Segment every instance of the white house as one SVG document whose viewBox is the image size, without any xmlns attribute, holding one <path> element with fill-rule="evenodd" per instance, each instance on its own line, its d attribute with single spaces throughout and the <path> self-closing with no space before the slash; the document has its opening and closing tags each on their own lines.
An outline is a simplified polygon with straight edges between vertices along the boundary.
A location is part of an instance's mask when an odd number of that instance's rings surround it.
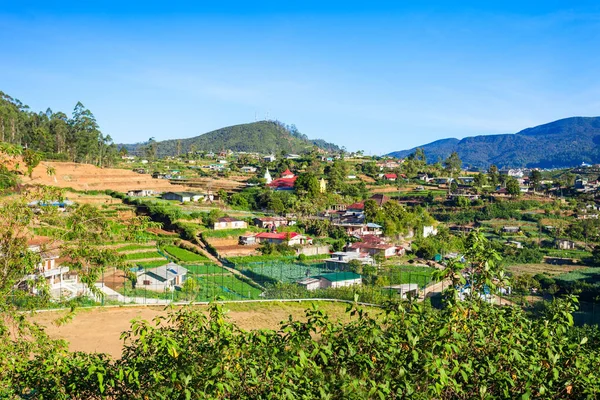
<svg viewBox="0 0 600 400">
<path fill-rule="evenodd" d="M 241 169 L 242 172 L 247 173 L 255 173 L 257 170 L 257 168 L 252 166 L 243 166 Z"/>
<path fill-rule="evenodd" d="M 213 228 L 214 230 L 233 229 L 244 229 L 248 227 L 247 221 L 243 221 L 236 218 L 228 217 L 223 217 L 218 219 L 214 224 Z"/>
<path fill-rule="evenodd" d="M 199 201 L 199 200 L 204 198 L 206 196 L 203 194 L 187 192 L 167 192 L 162 194 L 162 199 L 169 200 L 175 200 L 181 202 Z"/>
<path fill-rule="evenodd" d="M 137 190 L 129 190 L 127 193 L 128 196 L 133 197 L 149 197 L 153 195 L 154 193 L 154 191 L 149 189 L 141 189 Z"/>
<path fill-rule="evenodd" d="M 157 291 L 174 290 L 176 286 L 181 286 L 184 282 L 187 276 L 187 269 L 175 263 L 170 263 L 163 266 L 152 269 L 139 271 L 137 275 L 137 283 L 138 287 L 142 287 L 149 290 Z"/>
</svg>

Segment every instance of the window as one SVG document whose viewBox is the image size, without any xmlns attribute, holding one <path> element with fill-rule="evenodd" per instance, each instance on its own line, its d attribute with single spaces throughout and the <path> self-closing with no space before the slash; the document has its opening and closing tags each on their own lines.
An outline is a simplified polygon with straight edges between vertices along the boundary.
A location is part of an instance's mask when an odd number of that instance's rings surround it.
<svg viewBox="0 0 600 400">
<path fill-rule="evenodd" d="M 143 283 L 143 285 L 149 285 L 151 284 L 150 280 L 144 280 Z"/>
</svg>

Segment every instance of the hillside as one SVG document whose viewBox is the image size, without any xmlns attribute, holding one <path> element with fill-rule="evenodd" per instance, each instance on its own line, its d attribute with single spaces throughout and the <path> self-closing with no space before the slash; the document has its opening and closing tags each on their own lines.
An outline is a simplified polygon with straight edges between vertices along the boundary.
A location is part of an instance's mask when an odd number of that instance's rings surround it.
<svg viewBox="0 0 600 400">
<path fill-rule="evenodd" d="M 299 154 L 310 150 L 314 145 L 325 150 L 337 151 L 340 147 L 326 142 L 321 139 L 311 140 L 304 135 L 277 121 L 261 121 L 252 123 L 230 126 L 206 133 L 196 137 L 185 139 L 176 139 L 157 142 L 157 156 L 164 156 L 174 155 L 184 153 L 192 150 L 216 152 L 223 150 L 242 151 L 242 152 L 275 153 L 282 152 Z M 129 145 L 122 145 L 130 152 L 143 154 L 144 143 Z"/>
<path fill-rule="evenodd" d="M 514 134 L 486 135 L 482 136 L 468 137 L 461 140 L 455 139 L 443 139 L 419 147 L 423 149 L 429 162 L 434 162 L 445 159 L 455 150 L 463 161 L 463 166 L 485 167 L 494 164 L 500 167 L 529 167 L 552 168 L 575 166 L 584 162 L 592 164 L 600 163 L 600 117 L 573 117 L 526 129 Z M 393 152 L 388 155 L 395 157 L 402 158 L 414 152 L 416 148 Z"/>
<path fill-rule="evenodd" d="M 106 190 L 108 189 L 120 192 L 124 192 L 135 189 L 151 189 L 157 191 L 180 191 L 190 189 L 186 186 L 176 185 L 172 185 L 169 181 L 160 179 L 153 179 L 149 174 L 139 174 L 130 170 L 107 168 L 99 168 L 93 165 L 68 162 L 43 162 L 35 168 L 32 175 L 32 179 L 26 176 L 22 177 L 24 183 L 39 184 L 64 188 L 72 188 L 76 190 Z M 48 167 L 54 168 L 55 175 L 48 175 L 47 170 Z"/>
</svg>

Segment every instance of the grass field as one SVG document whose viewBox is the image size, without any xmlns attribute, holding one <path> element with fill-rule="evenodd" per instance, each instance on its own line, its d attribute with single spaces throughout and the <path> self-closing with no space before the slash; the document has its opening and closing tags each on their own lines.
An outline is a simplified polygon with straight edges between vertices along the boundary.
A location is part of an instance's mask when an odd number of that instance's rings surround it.
<svg viewBox="0 0 600 400">
<path fill-rule="evenodd" d="M 168 264 L 169 262 L 168 260 L 164 259 L 165 260 L 160 260 L 136 262 L 135 264 L 144 268 L 149 269 L 158 267 L 164 265 Z"/>
<path fill-rule="evenodd" d="M 183 262 L 193 262 L 207 260 L 207 257 L 192 252 L 188 250 L 175 246 L 166 246 L 162 248 L 169 254 Z"/>
<path fill-rule="evenodd" d="M 116 250 L 120 252 L 125 252 L 130 251 L 141 250 L 145 249 L 149 251 L 155 250 L 157 246 L 151 245 L 130 244 L 122 247 L 117 248 Z"/>
<path fill-rule="evenodd" d="M 257 282 L 261 284 L 277 282 L 290 283 L 295 282 L 308 276 L 312 276 L 329 271 L 325 268 L 325 264 L 321 263 L 309 265 L 305 264 L 296 264 L 291 262 L 281 261 L 271 261 L 269 262 L 256 263 L 244 265 L 241 269 L 242 273 Z"/>
<path fill-rule="evenodd" d="M 586 268 L 559 275 L 554 278 L 558 281 L 571 282 L 578 281 L 582 281 L 588 283 L 596 283 L 600 282 L 600 268 Z"/>
<path fill-rule="evenodd" d="M 437 269 L 434 268 L 417 266 L 403 265 L 401 266 L 396 266 L 389 268 L 389 270 L 381 273 L 381 276 L 388 278 L 390 284 L 395 284 L 416 283 L 421 286 L 425 286 L 431 281 L 433 272 Z"/>
<path fill-rule="evenodd" d="M 222 268 L 217 265 L 211 264 L 207 264 L 205 265 L 185 265 L 185 269 L 186 268 L 190 274 L 201 275 L 217 274 L 226 273 L 226 271 Z"/>
<path fill-rule="evenodd" d="M 134 253 L 125 255 L 126 260 L 141 260 L 146 259 L 161 258 L 165 258 L 161 254 L 156 251 L 149 251 L 151 252 Z"/>
</svg>

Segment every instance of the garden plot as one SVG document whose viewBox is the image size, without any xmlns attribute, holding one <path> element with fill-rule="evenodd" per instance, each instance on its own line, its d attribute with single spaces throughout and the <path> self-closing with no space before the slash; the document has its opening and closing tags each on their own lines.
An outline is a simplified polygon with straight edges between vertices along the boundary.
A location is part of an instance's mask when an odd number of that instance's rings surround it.
<svg viewBox="0 0 600 400">
<path fill-rule="evenodd" d="M 282 282 L 285 283 L 292 283 L 307 277 L 321 274 L 322 273 L 333 272 L 326 268 L 324 263 L 312 264 L 300 264 L 282 261 L 273 261 L 269 262 L 252 263 L 236 266 L 244 275 L 252 279 L 256 282 L 262 285 L 270 283 Z"/>
</svg>

